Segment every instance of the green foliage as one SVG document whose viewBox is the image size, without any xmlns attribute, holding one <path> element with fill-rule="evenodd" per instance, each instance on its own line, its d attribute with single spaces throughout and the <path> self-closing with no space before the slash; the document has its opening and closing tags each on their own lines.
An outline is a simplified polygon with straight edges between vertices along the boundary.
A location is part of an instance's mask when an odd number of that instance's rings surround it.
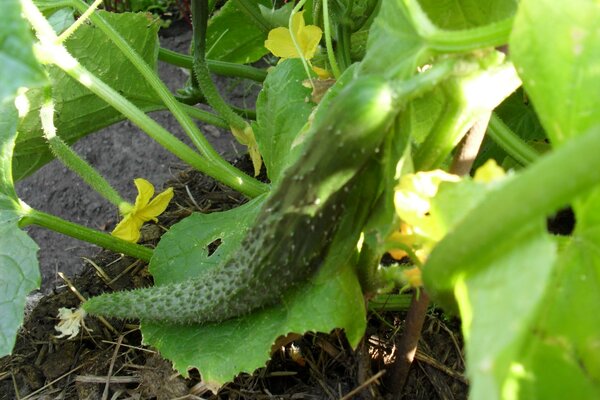
<svg viewBox="0 0 600 400">
<path fill-rule="evenodd" d="M 311 282 L 286 295 L 282 301 L 283 306 L 272 306 L 246 316 L 216 324 L 177 326 L 141 321 L 145 342 L 159 349 L 163 355 L 171 359 L 180 373 L 187 375 L 188 367 L 195 366 L 202 371 L 205 382 L 217 387 L 230 380 L 241 371 L 251 372 L 260 367 L 268 360 L 272 345 L 277 338 L 291 332 L 326 332 L 343 327 L 351 344 L 356 345 L 360 339 L 366 323 L 364 306 L 361 302 L 360 287 L 351 266 L 341 267 L 339 257 L 331 257 L 320 274 Z M 252 224 L 262 204 L 262 198 L 230 211 L 207 215 L 195 214 L 174 226 L 162 239 L 151 262 L 151 270 L 157 286 L 187 281 L 190 277 L 205 273 L 212 268 L 216 268 L 228 257 L 234 257 L 241 252 L 240 243 Z M 217 238 L 222 242 L 215 252 L 209 255 L 208 248 Z M 195 240 L 181 240 L 182 237 L 193 237 Z"/>
<path fill-rule="evenodd" d="M 11 353 L 16 338 L 17 332 L 23 320 L 23 313 L 27 294 L 39 287 L 41 277 L 38 269 L 37 254 L 38 246 L 18 226 L 20 208 L 14 188 L 11 171 L 11 157 L 16 135 L 17 111 L 10 101 L 0 104 L 0 166 L 0 316 L 0 357 Z"/>
<path fill-rule="evenodd" d="M 245 64 L 254 62 L 258 60 L 267 53 L 264 42 L 267 37 L 267 33 L 254 24 L 250 23 L 248 17 L 238 9 L 236 2 L 232 1 L 228 1 L 209 22 L 207 32 L 206 53 L 206 57 L 213 60 L 226 61 Z M 271 4 L 270 0 L 261 0 L 256 2 L 270 8 Z"/>
<path fill-rule="evenodd" d="M 358 344 L 366 325 L 363 291 L 373 294 L 397 283 L 378 270 L 382 254 L 395 244 L 409 253 L 414 268 L 422 266 L 425 289 L 439 306 L 461 315 L 467 352 L 467 369 L 473 398 L 498 399 L 565 398 L 592 399 L 600 397 L 600 316 L 600 227 L 600 116 L 596 111 L 600 89 L 599 4 L 583 0 L 558 3 L 547 0 L 500 1 L 446 0 L 442 2 L 409 0 L 330 2 L 333 47 L 326 59 L 339 58 L 340 78 L 330 87 L 312 76 L 313 89 L 327 88 L 317 106 L 300 59 L 289 59 L 270 69 L 257 102 L 253 132 L 272 184 L 270 192 L 236 209 L 208 215 L 195 213 L 171 228 L 155 249 L 149 266 L 157 287 L 136 292 L 104 295 L 85 303 L 84 309 L 111 299 L 105 312 L 127 317 L 139 312 L 145 342 L 159 349 L 184 376 L 190 367 L 198 367 L 206 383 L 216 388 L 243 371 L 250 372 L 264 365 L 275 342 L 289 334 L 344 329 L 351 345 Z M 0 21 L 0 66 L 17 72 L 2 75 L 0 142 L 0 354 L 11 352 L 26 293 L 37 285 L 36 247 L 18 227 L 31 219 L 14 191 L 11 164 L 17 179 L 29 174 L 50 158 L 39 130 L 40 90 L 48 74 L 54 90 L 58 134 L 68 143 L 123 117 L 79 84 L 90 82 L 64 65 L 39 67 L 32 51 L 32 38 L 17 1 L 10 1 Z M 293 4 L 273 9 L 271 1 L 254 2 L 229 1 L 210 18 L 206 47 L 209 58 L 238 63 L 254 62 L 267 53 L 263 45 L 270 27 L 286 26 Z M 84 23 L 66 43 L 68 50 L 91 72 L 136 104 L 119 109 L 133 121 L 159 104 L 147 83 L 111 43 L 114 34 Z M 467 128 L 493 110 L 507 126 L 496 147 L 489 145 L 479 154 L 478 165 L 493 157 L 510 165 L 510 144 L 549 138 L 554 148 L 523 163 L 521 170 L 492 181 L 493 171 L 461 179 L 433 169 L 449 165 Z M 154 69 L 156 63 L 157 27 L 142 15 L 104 15 Z M 545 217 L 570 203 L 576 216 L 576 230 L 566 239 L 549 235 L 544 228 Z M 20 124 L 16 140 L 17 118 L 12 102 L 19 87 L 30 87 L 31 112 Z M 323 28 L 323 14 L 316 2 L 307 1 L 306 20 Z M 70 23 L 70 8 L 51 15 L 54 8 L 44 3 L 58 31 Z M 40 31 L 49 28 L 26 9 L 24 14 L 42 41 L 38 49 L 49 51 Z M 242 180 L 243 175 L 232 168 L 217 176 L 223 181 Z M 446 182 L 437 185 L 416 176 L 444 176 Z M 207 160 L 219 162 L 218 156 L 204 149 Z M 510 45 L 505 55 L 494 48 Z M 105 89 L 95 91 L 109 102 Z M 360 62 L 350 67 L 350 56 Z"/>
<path fill-rule="evenodd" d="M 0 16 L 0 71 L 10 71 L 10 73 L 0 73 L 0 103 L 14 96 L 18 88 L 23 87 L 37 87 L 46 84 L 46 80 L 43 72 L 36 60 L 33 54 L 33 36 L 26 22 L 21 16 L 21 7 L 18 0 L 9 0 L 3 3 L 3 10 Z"/>
<path fill-rule="evenodd" d="M 89 25 L 83 25 L 67 40 L 66 45 L 70 53 L 77 58 L 88 69 L 104 80 L 108 81 L 125 96 L 143 109 L 151 110 L 159 108 L 160 101 L 156 97 L 145 80 L 139 78 L 138 72 L 128 60 L 122 56 L 120 50 L 98 29 Z M 56 110 L 55 124 L 59 135 L 67 144 L 72 144 L 82 137 L 121 120 L 124 116 L 58 68 L 50 67 L 49 75 L 54 87 L 53 92 Z M 18 129 L 19 133 L 13 158 L 14 179 L 17 181 L 31 174 L 52 159 L 52 155 L 43 137 L 39 115 L 39 111 L 43 99 L 42 90 L 31 90 L 27 95 L 31 105 L 27 117 L 22 120 Z M 121 35 L 129 40 L 130 44 L 152 68 L 156 68 L 158 45 L 157 33 L 159 26 L 148 19 L 146 15 L 129 13 L 115 14 L 98 11 Z"/>
<path fill-rule="evenodd" d="M 268 175 L 273 182 L 277 181 L 288 160 L 288 155 L 294 141 L 301 129 L 305 125 L 315 103 L 306 100 L 312 95 L 310 88 L 305 87 L 303 83 L 307 78 L 301 62 L 295 59 L 290 59 L 281 63 L 270 72 L 257 99 L 257 119 L 253 127 L 257 138 L 259 149 L 266 167 Z M 283 97 L 287 101 L 280 101 Z"/>
<path fill-rule="evenodd" d="M 600 17 L 600 5 L 596 2 L 581 0 L 561 4 L 548 0 L 528 0 L 521 3 L 516 17 L 510 43 L 512 56 L 522 78 L 524 87 L 531 99 L 550 140 L 554 145 L 558 145 L 598 124 L 597 104 L 600 91 L 600 60 L 597 55 L 600 51 L 600 33 L 597 28 Z"/>
<path fill-rule="evenodd" d="M 430 24 L 426 16 L 416 2 L 412 2 L 413 7 L 412 11 L 417 15 L 411 15 L 411 10 L 404 1 L 398 0 L 382 1 L 378 16 L 374 21 L 369 33 L 368 44 L 368 50 L 361 64 L 363 73 L 369 73 L 382 74 L 387 77 L 393 77 L 402 79 L 414 74 L 417 67 L 421 65 L 431 57 L 431 52 L 427 45 L 426 41 L 419 33 L 418 21 L 414 19 L 419 18 L 426 25 Z"/>
<path fill-rule="evenodd" d="M 517 0 L 423 0 L 419 0 L 419 2 L 432 21 L 439 27 L 445 29 L 465 29 L 488 24 L 494 22 L 510 17 L 515 13 L 517 6 Z"/>
</svg>

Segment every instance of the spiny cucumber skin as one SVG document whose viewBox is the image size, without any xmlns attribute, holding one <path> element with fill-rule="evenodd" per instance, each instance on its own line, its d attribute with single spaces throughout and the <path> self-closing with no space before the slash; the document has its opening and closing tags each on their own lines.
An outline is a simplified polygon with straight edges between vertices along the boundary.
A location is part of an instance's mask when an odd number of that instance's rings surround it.
<svg viewBox="0 0 600 400">
<path fill-rule="evenodd" d="M 376 151 L 394 114 L 389 90 L 385 82 L 379 79 L 368 78 L 353 82 L 336 97 L 327 116 L 309 138 L 302 156 L 284 172 L 283 178 L 273 190 L 241 245 L 240 251 L 220 267 L 184 282 L 128 291 L 106 294 L 92 298 L 82 305 L 88 313 L 121 318 L 140 318 L 147 322 L 182 324 L 217 322 L 247 314 L 259 308 L 277 303 L 290 288 L 310 279 L 325 257 L 344 211 L 344 204 L 353 184 L 352 180 Z"/>
</svg>

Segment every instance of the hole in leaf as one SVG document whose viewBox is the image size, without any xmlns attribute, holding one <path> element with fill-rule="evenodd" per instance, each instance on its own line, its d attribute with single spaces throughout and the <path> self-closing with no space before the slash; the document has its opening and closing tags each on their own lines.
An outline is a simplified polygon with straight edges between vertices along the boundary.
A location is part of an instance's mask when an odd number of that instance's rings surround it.
<svg viewBox="0 0 600 400">
<path fill-rule="evenodd" d="M 557 213 L 547 219 L 547 228 L 548 232 L 557 235 L 567 236 L 571 234 L 575 226 L 575 216 L 572 208 L 568 207 L 558 211 Z"/>
<path fill-rule="evenodd" d="M 208 245 L 208 256 L 210 257 L 217 249 L 220 245 L 222 243 L 220 238 L 219 238 L 215 240 Z"/>
</svg>

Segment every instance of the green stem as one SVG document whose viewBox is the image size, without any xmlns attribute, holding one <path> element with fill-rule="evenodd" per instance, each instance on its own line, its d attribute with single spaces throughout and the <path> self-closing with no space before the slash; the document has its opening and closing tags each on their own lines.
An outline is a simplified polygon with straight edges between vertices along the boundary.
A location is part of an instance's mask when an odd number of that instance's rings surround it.
<svg viewBox="0 0 600 400">
<path fill-rule="evenodd" d="M 411 304 L 412 294 L 402 294 L 388 295 L 382 294 L 384 295 L 378 295 L 376 296 L 368 302 L 368 310 L 371 311 L 394 311 L 394 312 L 407 310 Z"/>
<path fill-rule="evenodd" d="M 214 114 L 190 105 L 182 103 L 179 106 L 191 117 L 208 124 L 227 129 L 228 126 L 225 120 L 218 116 Z M 166 108 L 163 105 L 162 109 Z"/>
<path fill-rule="evenodd" d="M 148 116 L 128 100 L 84 68 L 61 47 L 56 48 L 48 47 L 44 53 L 38 52 L 46 61 L 56 65 L 95 94 L 119 111 L 166 149 L 176 155 L 182 160 L 200 171 L 216 179 L 250 197 L 255 197 L 267 190 L 266 185 L 241 173 L 232 166 L 226 163 L 227 169 L 215 165 L 202 157 L 174 136 Z"/>
<path fill-rule="evenodd" d="M 91 22 L 99 28 L 121 51 L 126 58 L 131 62 L 157 94 L 178 121 L 187 135 L 198 149 L 210 162 L 215 164 L 226 163 L 212 147 L 191 119 L 179 106 L 179 104 L 163 82 L 159 78 L 153 70 L 119 33 L 98 14 L 93 14 L 89 17 Z M 73 0 L 73 4 L 80 11 L 87 9 L 87 5 L 81 0 Z"/>
<path fill-rule="evenodd" d="M 346 24 L 340 23 L 338 27 L 337 57 L 342 71 L 348 68 L 351 64 L 350 45 L 351 47 L 351 31 L 350 27 Z"/>
<path fill-rule="evenodd" d="M 328 59 L 331 66 L 334 77 L 338 79 L 341 74 L 340 69 L 337 62 L 333 48 L 331 34 L 330 22 L 328 6 L 328 0 L 323 0 L 324 32 Z"/>
<path fill-rule="evenodd" d="M 69 236 L 84 241 L 95 244 L 103 248 L 127 255 L 148 262 L 152 256 L 153 252 L 151 249 L 137 244 L 128 242 L 105 233 L 94 230 L 41 211 L 22 206 L 22 219 L 20 224 L 25 225 L 34 224 Z"/>
<path fill-rule="evenodd" d="M 231 127 L 243 131 L 247 126 L 247 122 L 240 116 L 234 112 L 224 100 L 220 94 L 211 78 L 205 57 L 206 32 L 208 20 L 208 0 L 192 0 L 192 15 L 193 33 L 194 55 L 194 71 L 200 87 L 209 105 L 223 117 Z"/>
<path fill-rule="evenodd" d="M 304 69 L 312 87 L 314 88 L 312 77 L 311 69 L 308 62 L 305 57 L 294 33 L 293 24 L 293 19 L 294 15 L 298 13 L 300 9 L 304 6 L 306 0 L 299 0 L 293 9 L 290 15 L 288 22 L 288 28 L 292 42 L 301 61 L 303 65 Z"/>
<path fill-rule="evenodd" d="M 600 184 L 600 158 L 597 153 L 600 146 L 600 128 L 596 127 L 570 140 L 555 150 L 541 157 L 535 162 L 492 192 L 465 217 L 443 240 L 438 243 L 430 255 L 423 269 L 423 276 L 426 288 L 430 295 L 447 307 L 453 307 L 454 303 L 453 298 L 454 288 L 459 279 L 476 273 L 478 268 L 484 268 L 486 264 L 475 261 L 485 259 L 491 260 L 495 254 L 504 253 L 507 240 L 514 241 L 517 235 L 526 233 L 533 223 L 540 222 L 548 215 L 596 187 Z"/>
<path fill-rule="evenodd" d="M 522 165 L 526 166 L 534 162 L 541 155 L 525 142 L 518 136 L 494 113 L 493 113 L 488 126 L 488 133 L 489 137 L 513 158 Z"/>
<path fill-rule="evenodd" d="M 269 22 L 264 19 L 258 8 L 257 3 L 244 0 L 231 0 L 239 10 L 243 12 L 254 24 L 256 26 L 264 32 L 267 33 L 273 28 Z"/>
<path fill-rule="evenodd" d="M 462 53 L 488 47 L 496 47 L 508 43 L 509 36 L 511 32 L 513 23 L 513 18 L 509 18 L 498 22 L 483 26 L 471 29 L 452 31 L 434 29 L 431 33 L 426 35 L 429 47 L 433 50 L 440 53 Z"/>
<path fill-rule="evenodd" d="M 58 41 L 61 43 L 65 41 L 69 37 L 83 24 L 96 9 L 103 0 L 96 0 L 93 4 L 89 6 L 75 22 L 70 26 L 58 37 Z"/>
<path fill-rule="evenodd" d="M 465 110 L 461 103 L 450 97 L 445 105 L 444 109 L 434 125 L 426 139 L 418 148 L 414 155 L 414 166 L 416 171 L 427 171 L 439 168 L 451 152 L 454 147 L 460 140 L 469 127 L 467 120 L 463 117 Z"/>
<path fill-rule="evenodd" d="M 71 170 L 81 177 L 90 187 L 114 205 L 118 207 L 125 202 L 114 188 L 101 176 L 99 172 L 73 151 L 60 137 L 56 135 L 56 129 L 54 123 L 54 102 L 52 96 L 52 89 L 51 86 L 44 88 L 44 97 L 42 105 L 40 109 L 40 116 L 43 134 L 47 141 L 51 150 L 55 157 Z"/>
<path fill-rule="evenodd" d="M 23 0 L 23 11 L 25 16 L 34 28 L 41 42 L 36 45 L 36 55 L 40 62 L 52 64 L 57 66 L 70 76 L 111 105 L 134 123 L 165 148 L 193 167 L 250 197 L 255 197 L 268 189 L 266 185 L 242 173 L 224 160 L 209 146 L 216 156 L 205 159 L 171 134 L 119 93 L 81 66 L 77 60 L 70 55 L 62 45 L 56 44 L 56 35 L 52 28 L 31 0 Z M 176 105 L 176 110 L 180 110 Z M 148 68 L 147 64 L 143 63 Z"/>
<path fill-rule="evenodd" d="M 246 65 L 215 60 L 206 59 L 206 63 L 210 72 L 222 76 L 243 78 L 259 82 L 263 82 L 267 75 L 267 71 L 266 70 Z M 160 47 L 158 55 L 159 60 L 181 67 L 189 69 L 193 69 L 193 57 Z"/>
</svg>

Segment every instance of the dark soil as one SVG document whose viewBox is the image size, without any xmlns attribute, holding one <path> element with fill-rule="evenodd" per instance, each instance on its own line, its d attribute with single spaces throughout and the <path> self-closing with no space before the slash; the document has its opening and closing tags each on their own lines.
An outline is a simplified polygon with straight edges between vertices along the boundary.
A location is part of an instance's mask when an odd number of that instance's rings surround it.
<svg viewBox="0 0 600 400">
<path fill-rule="evenodd" d="M 308 334 L 276 351 L 267 366 L 251 374 L 243 374 L 215 394 L 203 386 L 199 371 L 191 370 L 189 379 L 182 378 L 154 350 L 141 346 L 141 336 L 137 324 L 110 320 L 106 325 L 93 318 L 86 319 L 87 329 L 73 340 L 55 339 L 56 316 L 60 307 L 77 307 L 81 302 L 57 272 L 72 278 L 72 286 L 86 298 L 108 291 L 152 285 L 146 264 L 42 229 L 29 228 L 29 233 L 41 247 L 39 255 L 45 296 L 32 308 L 18 337 L 13 356 L 0 359 L 0 400 L 17 399 L 359 399 L 389 398 L 382 377 L 394 356 L 395 344 L 403 331 L 403 313 L 372 313 L 364 341 L 355 351 L 349 347 L 342 332 L 327 334 Z M 164 228 L 196 211 L 208 212 L 229 209 L 243 203 L 242 196 L 185 166 L 128 122 L 122 122 L 79 141 L 74 148 L 109 180 L 123 196 L 131 200 L 135 197 L 134 178 L 145 177 L 159 189 L 166 186 L 175 187 L 175 198 L 157 225 L 149 224 L 143 233 L 144 244 L 155 245 Z M 465 399 L 467 393 L 461 342 L 457 323 L 430 312 L 427 318 L 423 338 L 401 399 Z M 52 162 L 18 185 L 18 193 L 29 205 L 73 221 L 109 232 L 118 219 L 117 211 L 83 184 L 80 179 L 57 162 Z M 185 23 L 179 23 L 162 34 L 162 45 L 181 52 L 187 51 L 190 35 Z M 221 79 L 219 85 L 232 101 L 241 106 L 252 106 L 247 84 Z M 239 153 L 228 133 L 200 125 L 217 149 L 232 159 Z M 182 87 L 187 77 L 181 69 L 162 64 L 158 71 L 172 90 Z M 156 120 L 184 141 L 188 142 L 175 121 L 166 112 L 152 114 Z"/>
</svg>

